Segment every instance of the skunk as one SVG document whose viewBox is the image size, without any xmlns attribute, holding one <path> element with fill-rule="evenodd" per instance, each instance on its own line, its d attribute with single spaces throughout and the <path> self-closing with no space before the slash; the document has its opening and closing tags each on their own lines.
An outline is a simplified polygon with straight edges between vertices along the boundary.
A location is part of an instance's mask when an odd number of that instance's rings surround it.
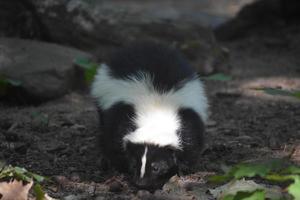
<svg viewBox="0 0 300 200">
<path fill-rule="evenodd" d="M 194 69 L 178 51 L 165 45 L 152 42 L 142 42 L 130 45 L 114 53 L 106 64 L 102 64 L 98 70 L 91 88 L 91 93 L 96 102 L 99 114 L 100 124 L 99 145 L 104 155 L 114 167 L 130 174 L 134 183 L 141 188 L 147 189 L 160 188 L 172 176 L 179 172 L 191 168 L 202 151 L 205 122 L 207 118 L 208 104 L 203 85 Z"/>
</svg>

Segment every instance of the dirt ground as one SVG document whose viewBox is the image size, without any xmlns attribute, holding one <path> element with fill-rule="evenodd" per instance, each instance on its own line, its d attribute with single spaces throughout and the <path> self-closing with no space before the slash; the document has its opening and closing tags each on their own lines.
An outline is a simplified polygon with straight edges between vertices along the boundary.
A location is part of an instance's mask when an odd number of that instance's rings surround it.
<svg viewBox="0 0 300 200">
<path fill-rule="evenodd" d="M 196 167 L 199 172 L 208 173 L 221 171 L 222 166 L 235 164 L 244 161 L 264 160 L 275 157 L 288 157 L 300 165 L 300 155 L 296 154 L 295 149 L 300 148 L 300 101 L 291 97 L 271 96 L 262 92 L 251 89 L 258 86 L 279 87 L 286 89 L 300 89 L 300 28 L 291 26 L 275 33 L 263 34 L 259 33 L 228 42 L 223 42 L 224 47 L 229 49 L 231 57 L 231 75 L 234 79 L 226 82 L 214 81 L 205 81 L 206 87 L 210 101 L 211 116 L 207 128 L 207 146 L 201 159 Z M 10 106 L 0 102 L 0 160 L 16 166 L 21 166 L 39 174 L 51 177 L 55 181 L 44 187 L 49 195 L 55 198 L 76 199 L 124 199 L 139 198 L 142 194 L 129 184 L 124 176 L 113 171 L 101 169 L 101 156 L 97 151 L 95 144 L 97 132 L 97 115 L 95 107 L 87 94 L 73 92 L 60 99 L 52 101 L 36 106 Z M 204 184 L 204 188 L 210 187 Z"/>
</svg>

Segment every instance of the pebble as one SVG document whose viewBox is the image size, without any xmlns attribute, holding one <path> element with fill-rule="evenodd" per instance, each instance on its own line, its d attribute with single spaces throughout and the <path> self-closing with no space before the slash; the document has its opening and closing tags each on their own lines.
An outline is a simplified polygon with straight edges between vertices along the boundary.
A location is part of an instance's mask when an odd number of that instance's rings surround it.
<svg viewBox="0 0 300 200">
<path fill-rule="evenodd" d="M 69 195 L 65 197 L 63 197 L 63 200 L 83 200 L 90 199 L 90 197 L 89 196 L 85 194 L 80 194 L 82 195 Z"/>
<path fill-rule="evenodd" d="M 213 120 L 208 120 L 206 124 L 207 127 L 215 127 L 217 124 L 217 122 Z"/>
</svg>

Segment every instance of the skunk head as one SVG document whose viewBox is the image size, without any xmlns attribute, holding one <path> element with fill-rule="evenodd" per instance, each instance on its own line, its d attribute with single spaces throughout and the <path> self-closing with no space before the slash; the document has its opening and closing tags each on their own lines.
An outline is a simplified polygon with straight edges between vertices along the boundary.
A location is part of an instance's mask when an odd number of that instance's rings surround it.
<svg viewBox="0 0 300 200">
<path fill-rule="evenodd" d="M 162 187 L 163 185 L 169 178 L 177 173 L 177 166 L 175 154 L 176 150 L 170 147 L 159 147 L 154 145 L 136 144 L 129 142 L 126 146 L 128 159 L 129 163 L 129 170 L 131 175 L 133 175 L 132 180 L 135 185 L 140 188 L 145 189 L 154 189 Z"/>
</svg>

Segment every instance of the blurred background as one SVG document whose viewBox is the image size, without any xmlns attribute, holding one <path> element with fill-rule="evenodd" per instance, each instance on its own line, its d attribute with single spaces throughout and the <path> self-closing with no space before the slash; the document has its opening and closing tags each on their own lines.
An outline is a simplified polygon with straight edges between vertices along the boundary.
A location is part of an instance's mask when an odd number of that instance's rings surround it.
<svg viewBox="0 0 300 200">
<path fill-rule="evenodd" d="M 2 77 L 2 82 L 9 82 L 7 88 L 0 93 L 11 96 L 7 93 L 18 91 L 12 95 L 14 98 L 17 93 L 22 92 L 22 98 L 31 101 L 40 101 L 55 98 L 61 96 L 74 88 L 82 87 L 84 82 L 74 67 L 73 63 L 88 67 L 87 60 L 99 63 L 104 62 L 107 55 L 113 50 L 136 40 L 151 39 L 164 42 L 182 50 L 201 75 L 206 75 L 218 72 L 227 72 L 230 67 L 240 65 L 236 70 L 249 70 L 245 75 L 251 75 L 252 66 L 242 68 L 242 65 L 252 65 L 253 59 L 240 64 L 237 58 L 230 61 L 238 52 L 237 47 L 244 51 L 242 56 L 253 48 L 257 48 L 264 54 L 268 54 L 269 49 L 263 50 L 256 45 L 273 46 L 279 50 L 286 47 L 290 58 L 287 65 L 300 62 L 291 54 L 298 53 L 299 39 L 299 2 L 295 0 L 190 0 L 183 1 L 175 0 L 145 0 L 141 1 L 127 0 L 115 0 L 111 1 L 99 0 L 12 0 L 8 1 L 2 0 L 0 4 L 0 54 L 0 73 Z M 279 73 L 289 71 L 290 66 L 283 66 L 275 68 L 270 71 L 280 71 Z M 231 51 L 230 47 L 234 42 L 243 38 L 248 38 L 240 42 L 241 48 L 235 45 Z M 286 62 L 280 58 L 273 64 L 278 66 L 277 62 Z M 272 61 L 272 54 L 264 56 Z M 249 55 L 246 59 L 254 56 Z"/>
</svg>

